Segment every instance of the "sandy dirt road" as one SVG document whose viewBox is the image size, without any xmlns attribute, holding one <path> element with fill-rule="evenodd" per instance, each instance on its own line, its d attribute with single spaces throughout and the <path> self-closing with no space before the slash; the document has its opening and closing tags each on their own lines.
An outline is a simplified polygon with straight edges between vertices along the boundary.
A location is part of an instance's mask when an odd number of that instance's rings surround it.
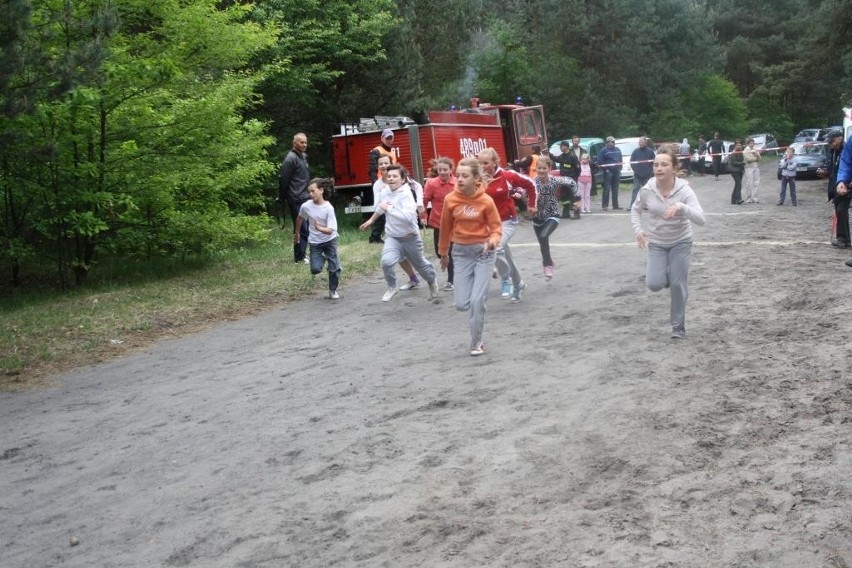
<svg viewBox="0 0 852 568">
<path fill-rule="evenodd" d="M 852 253 L 828 246 L 829 213 L 822 182 L 799 182 L 800 207 L 776 207 L 774 166 L 765 162 L 760 205 L 730 206 L 731 178 L 691 177 L 709 221 L 696 230 L 685 342 L 669 339 L 667 293 L 649 293 L 643 282 L 644 253 L 636 248 L 625 212 L 596 213 L 562 224 L 554 235 L 555 279 L 545 283 L 531 226 L 524 223 L 515 239 L 514 252 L 530 288 L 522 304 L 501 300 L 495 283 L 488 306 L 485 356 L 469 357 L 466 316 L 453 310 L 449 296 L 439 306 L 426 302 L 427 290 L 414 290 L 387 304 L 380 302 L 384 287 L 378 268 L 374 278 L 346 284 L 336 304 L 317 296 L 194 335 L 163 342 L 139 354 L 55 377 L 52 388 L 0 395 L 0 564 L 8 568 L 188 566 L 211 567 L 613 566 L 852 567 L 852 385 L 848 342 L 852 331 L 852 270 L 842 264 Z M 629 204 L 629 192 L 623 184 L 622 205 Z"/>
</svg>

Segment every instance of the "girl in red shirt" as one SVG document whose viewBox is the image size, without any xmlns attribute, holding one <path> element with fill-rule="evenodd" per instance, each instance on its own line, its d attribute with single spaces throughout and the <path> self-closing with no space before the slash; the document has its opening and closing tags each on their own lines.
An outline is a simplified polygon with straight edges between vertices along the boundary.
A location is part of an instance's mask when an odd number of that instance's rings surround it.
<svg viewBox="0 0 852 568">
<path fill-rule="evenodd" d="M 428 209 L 431 204 L 431 211 L 428 218 L 428 226 L 433 227 L 433 238 L 435 252 L 439 259 L 442 258 L 439 252 L 440 229 L 444 201 L 447 195 L 455 189 L 456 179 L 452 172 L 454 167 L 453 161 L 445 156 L 433 160 L 433 165 L 438 175 L 427 180 L 423 188 L 423 206 Z M 450 243 L 447 271 L 448 278 L 444 290 L 453 290 L 454 270 L 452 259 L 452 243 Z"/>
</svg>

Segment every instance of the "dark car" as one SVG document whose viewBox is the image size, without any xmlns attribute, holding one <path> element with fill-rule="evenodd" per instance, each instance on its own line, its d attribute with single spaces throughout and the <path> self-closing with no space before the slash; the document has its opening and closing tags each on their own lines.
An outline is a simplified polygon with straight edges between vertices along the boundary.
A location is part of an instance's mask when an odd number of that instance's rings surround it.
<svg viewBox="0 0 852 568">
<path fill-rule="evenodd" d="M 827 160 L 825 144 L 808 142 L 792 143 L 790 146 L 794 151 L 794 155 L 797 162 L 797 166 L 796 179 L 817 179 L 817 169 L 827 169 Z M 780 160 L 777 175 L 778 179 L 781 179 L 781 175 Z"/>
</svg>

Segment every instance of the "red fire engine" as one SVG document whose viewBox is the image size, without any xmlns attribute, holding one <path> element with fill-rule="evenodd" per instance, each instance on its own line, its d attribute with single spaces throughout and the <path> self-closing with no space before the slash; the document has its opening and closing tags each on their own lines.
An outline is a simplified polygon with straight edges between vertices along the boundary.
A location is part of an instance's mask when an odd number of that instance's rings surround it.
<svg viewBox="0 0 852 568">
<path fill-rule="evenodd" d="M 369 176 L 369 154 L 380 142 L 380 131 L 386 127 L 394 130 L 394 149 L 399 163 L 406 167 L 414 179 L 423 181 L 431 159 L 441 156 L 449 157 L 457 163 L 462 158 L 474 156 L 487 147 L 494 147 L 508 164 L 531 154 L 533 145 L 548 148 L 543 109 L 539 106 L 479 104 L 478 99 L 472 99 L 470 109 L 429 112 L 427 124 L 418 125 L 401 117 L 376 117 L 372 119 L 362 119 L 360 125 L 344 126 L 341 134 L 332 137 L 336 189 L 353 198 L 346 213 L 373 212 L 373 206 L 360 204 L 372 202 L 372 182 Z"/>
</svg>

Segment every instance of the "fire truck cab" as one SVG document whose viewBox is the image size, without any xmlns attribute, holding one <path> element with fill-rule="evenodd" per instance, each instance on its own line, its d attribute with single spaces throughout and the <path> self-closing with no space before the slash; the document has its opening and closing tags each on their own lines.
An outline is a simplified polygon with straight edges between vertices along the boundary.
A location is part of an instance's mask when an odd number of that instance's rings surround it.
<svg viewBox="0 0 852 568">
<path fill-rule="evenodd" d="M 423 182 L 431 159 L 442 156 L 449 157 L 457 163 L 463 158 L 475 156 L 486 147 L 494 147 L 506 164 L 510 164 L 531 154 L 533 146 L 548 148 L 543 108 L 539 106 L 479 104 L 478 99 L 472 99 L 470 108 L 462 110 L 436 111 L 428 113 L 428 124 L 417 124 L 405 117 L 377 117 L 361 120 L 358 125 L 342 125 L 340 134 L 332 136 L 335 189 L 351 198 L 346 213 L 373 212 L 372 181 L 369 176 L 369 154 L 380 142 L 380 133 L 385 127 L 394 130 L 394 150 L 398 162 L 406 167 L 413 179 Z"/>
</svg>

